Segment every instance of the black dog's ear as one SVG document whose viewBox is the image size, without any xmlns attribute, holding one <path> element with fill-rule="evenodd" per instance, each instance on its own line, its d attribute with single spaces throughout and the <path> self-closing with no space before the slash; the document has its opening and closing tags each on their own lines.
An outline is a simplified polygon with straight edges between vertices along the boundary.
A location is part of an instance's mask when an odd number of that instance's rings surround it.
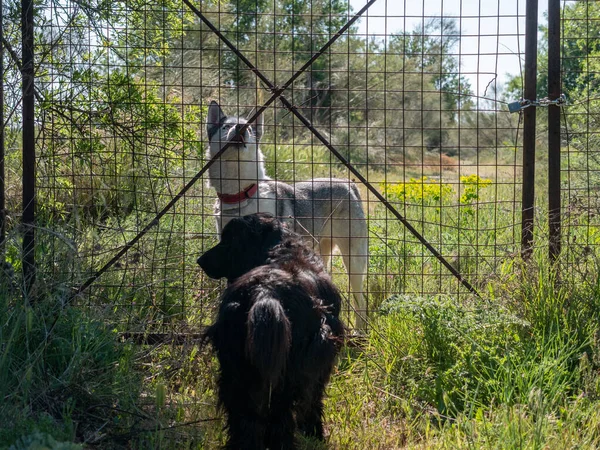
<svg viewBox="0 0 600 450">
<path fill-rule="evenodd" d="M 216 131 L 226 117 L 221 108 L 217 102 L 213 100 L 210 104 L 208 109 L 207 124 L 207 133 L 210 139 Z"/>
<path fill-rule="evenodd" d="M 284 227 L 282 223 L 275 219 L 271 217 L 271 226 L 263 228 L 262 233 L 262 237 L 263 243 L 262 248 L 268 252 L 270 250 L 274 247 L 282 242 L 284 235 L 287 231 Z"/>
<path fill-rule="evenodd" d="M 230 276 L 229 270 L 230 270 L 228 249 L 220 243 L 207 251 L 197 259 L 197 262 L 205 273 L 212 279 L 229 278 Z"/>
</svg>

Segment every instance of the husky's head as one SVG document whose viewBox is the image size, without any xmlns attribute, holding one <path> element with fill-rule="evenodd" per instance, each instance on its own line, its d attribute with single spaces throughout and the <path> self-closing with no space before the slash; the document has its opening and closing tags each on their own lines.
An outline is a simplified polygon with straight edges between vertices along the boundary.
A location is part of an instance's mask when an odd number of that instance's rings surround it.
<svg viewBox="0 0 600 450">
<path fill-rule="evenodd" d="M 243 126 L 248 123 L 246 119 L 242 118 L 226 116 L 217 102 L 212 101 L 208 109 L 207 128 L 207 132 L 209 140 L 210 156 L 214 156 L 221 148 L 229 142 L 232 143 L 229 148 L 241 152 L 245 150 L 256 151 L 263 132 L 263 121 L 262 114 L 257 118 L 255 122 L 248 126 L 244 132 L 239 133 Z M 223 159 L 229 159 L 228 156 L 236 152 L 227 150 L 224 154 Z"/>
</svg>

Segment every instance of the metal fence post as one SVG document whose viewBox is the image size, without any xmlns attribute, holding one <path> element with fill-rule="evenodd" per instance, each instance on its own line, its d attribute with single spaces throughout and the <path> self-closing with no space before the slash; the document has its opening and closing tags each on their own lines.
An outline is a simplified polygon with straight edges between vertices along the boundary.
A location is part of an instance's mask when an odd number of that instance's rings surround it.
<svg viewBox="0 0 600 450">
<path fill-rule="evenodd" d="M 555 261 L 561 250 L 561 142 L 560 117 L 561 110 L 559 105 L 550 104 L 548 110 L 548 184 L 549 256 L 551 261 Z M 550 101 L 558 99 L 561 94 L 561 65 L 560 42 L 560 0 L 549 0 L 548 5 L 548 96 Z"/>
<path fill-rule="evenodd" d="M 3 43 L 4 34 L 3 19 L 4 21 L 3 8 L 3 4 L 0 0 L 0 265 L 5 262 L 5 250 L 6 228 L 5 193 L 5 128 L 4 105 L 4 41 Z"/>
<path fill-rule="evenodd" d="M 523 112 L 523 180 L 522 203 L 522 220 L 521 253 L 524 259 L 531 255 L 533 243 L 535 177 L 535 150 L 536 128 L 536 107 L 528 107 Z M 537 55 L 538 5 L 538 0 L 527 0 L 526 9 L 525 54 L 524 98 L 531 101 L 536 100 Z"/>
<path fill-rule="evenodd" d="M 22 26 L 22 117 L 23 124 L 22 129 L 23 182 L 22 199 L 23 255 L 23 273 L 25 292 L 25 297 L 28 298 L 35 279 L 35 231 L 34 227 L 35 215 L 35 139 L 34 94 L 34 27 L 33 0 L 22 0 L 21 4 Z"/>
</svg>

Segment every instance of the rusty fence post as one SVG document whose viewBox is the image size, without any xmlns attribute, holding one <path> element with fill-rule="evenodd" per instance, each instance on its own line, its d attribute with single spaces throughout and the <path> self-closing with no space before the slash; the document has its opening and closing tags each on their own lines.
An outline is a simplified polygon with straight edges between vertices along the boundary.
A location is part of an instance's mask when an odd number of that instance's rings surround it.
<svg viewBox="0 0 600 450">
<path fill-rule="evenodd" d="M 561 250 L 561 133 L 560 124 L 561 106 L 550 103 L 548 110 L 548 209 L 549 231 L 549 257 L 553 263 L 558 257 Z M 548 98 L 551 102 L 561 97 L 561 87 L 560 16 L 560 0 L 548 0 Z"/>
<path fill-rule="evenodd" d="M 6 222 L 5 201 L 5 120 L 4 111 L 5 102 L 4 95 L 4 41 L 4 30 L 3 23 L 4 17 L 3 2 L 0 0 L 0 265 L 4 265 L 5 259 Z"/>
<path fill-rule="evenodd" d="M 23 161 L 22 214 L 22 224 L 23 239 L 22 248 L 24 292 L 26 299 L 30 298 L 31 288 L 35 280 L 35 230 L 34 226 L 35 218 L 35 133 L 34 100 L 34 16 L 33 11 L 34 5 L 33 0 L 21 0 L 22 62 L 22 153 Z"/>
<path fill-rule="evenodd" d="M 536 128 L 536 107 L 528 107 L 523 112 L 523 176 L 521 254 L 526 260 L 531 255 L 533 246 L 534 208 L 535 188 L 535 150 Z M 525 100 L 536 101 L 537 79 L 537 43 L 538 21 L 538 0 L 527 0 L 526 7 L 525 54 L 524 95 Z"/>
</svg>

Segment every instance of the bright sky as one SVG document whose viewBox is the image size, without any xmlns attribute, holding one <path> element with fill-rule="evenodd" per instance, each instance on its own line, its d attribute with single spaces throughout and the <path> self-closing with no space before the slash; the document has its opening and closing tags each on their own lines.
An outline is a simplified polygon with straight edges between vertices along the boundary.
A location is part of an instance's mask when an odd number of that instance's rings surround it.
<svg viewBox="0 0 600 450">
<path fill-rule="evenodd" d="M 520 67 L 518 53 L 524 58 L 525 6 L 527 0 L 377 0 L 364 15 L 359 24 L 359 33 L 383 39 L 387 35 L 404 30 L 411 31 L 416 27 L 422 25 L 424 16 L 426 21 L 430 18 L 443 16 L 455 18 L 461 35 L 460 44 L 455 50 L 460 60 L 461 73 L 470 81 L 473 92 L 483 95 L 487 86 L 497 74 L 499 84 L 505 82 L 508 74 L 520 74 Z M 546 23 L 544 14 L 547 9 L 547 2 L 539 2 L 539 24 Z M 355 12 L 366 4 L 368 0 L 349 0 Z"/>
</svg>

